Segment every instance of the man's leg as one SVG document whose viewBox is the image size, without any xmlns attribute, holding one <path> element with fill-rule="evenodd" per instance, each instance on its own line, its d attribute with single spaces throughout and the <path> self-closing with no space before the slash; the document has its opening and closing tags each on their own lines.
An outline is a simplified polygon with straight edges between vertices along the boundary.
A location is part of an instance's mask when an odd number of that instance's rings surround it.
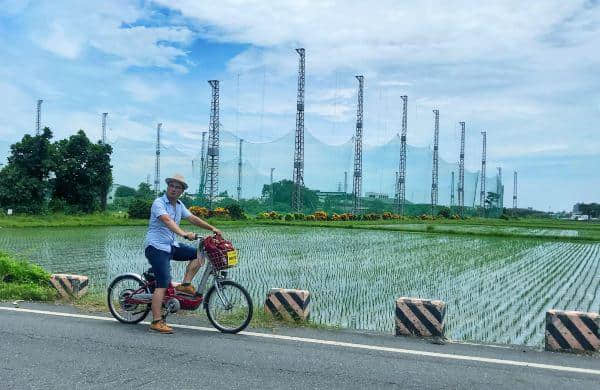
<svg viewBox="0 0 600 390">
<path fill-rule="evenodd" d="M 191 286 L 191 282 L 196 274 L 204 263 L 204 259 L 198 255 L 196 248 L 181 243 L 180 246 L 173 249 L 173 260 L 178 261 L 189 261 L 188 265 L 187 265 L 185 274 L 181 285 L 176 287 L 177 291 L 193 295 L 196 292 L 193 286 Z"/>
<path fill-rule="evenodd" d="M 159 250 L 151 246 L 146 248 L 145 254 L 147 258 L 152 266 L 156 279 L 156 287 L 152 296 L 152 302 L 151 306 L 153 319 L 150 329 L 163 333 L 172 333 L 172 328 L 168 327 L 161 316 L 161 310 L 166 291 L 167 288 L 170 282 L 170 253 L 168 252 Z"/>
</svg>

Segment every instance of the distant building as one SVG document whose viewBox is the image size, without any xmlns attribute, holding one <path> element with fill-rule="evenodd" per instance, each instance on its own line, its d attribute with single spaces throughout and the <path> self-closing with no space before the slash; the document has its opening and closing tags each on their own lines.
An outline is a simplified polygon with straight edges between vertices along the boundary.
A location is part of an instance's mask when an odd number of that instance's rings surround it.
<svg viewBox="0 0 600 390">
<path fill-rule="evenodd" d="M 384 193 L 372 192 L 366 192 L 365 195 L 366 198 L 373 199 L 380 199 L 382 200 L 389 199 L 389 195 Z"/>
<path fill-rule="evenodd" d="M 343 192 L 333 191 L 329 192 L 325 191 L 317 191 L 316 194 L 320 202 L 324 202 L 326 198 L 333 197 L 341 197 L 350 196 L 350 194 L 348 194 L 342 191 Z"/>
</svg>

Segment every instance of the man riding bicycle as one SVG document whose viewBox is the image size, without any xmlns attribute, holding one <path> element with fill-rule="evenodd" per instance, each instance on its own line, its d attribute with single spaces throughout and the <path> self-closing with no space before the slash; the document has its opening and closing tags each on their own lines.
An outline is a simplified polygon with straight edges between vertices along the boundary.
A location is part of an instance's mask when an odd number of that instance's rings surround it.
<svg viewBox="0 0 600 390">
<path fill-rule="evenodd" d="M 152 205 L 148 230 L 145 241 L 145 255 L 152 267 L 157 282 L 152 298 L 152 309 L 153 319 L 149 329 L 162 333 L 173 333 L 173 329 L 167 325 L 165 320 L 161 316 L 161 309 L 167 288 L 171 280 L 171 272 L 170 260 L 181 261 L 189 261 L 182 284 L 175 287 L 176 291 L 192 295 L 196 293 L 191 283 L 192 279 L 204 263 L 204 259 L 199 256 L 195 247 L 179 243 L 176 239 L 176 235 L 192 240 L 196 237 L 195 233 L 182 230 L 179 226 L 181 218 L 186 218 L 190 223 L 220 235 L 221 231 L 191 213 L 179 199 L 188 186 L 183 175 L 175 174 L 165 180 L 168 186 L 165 195 L 155 199 Z"/>
</svg>

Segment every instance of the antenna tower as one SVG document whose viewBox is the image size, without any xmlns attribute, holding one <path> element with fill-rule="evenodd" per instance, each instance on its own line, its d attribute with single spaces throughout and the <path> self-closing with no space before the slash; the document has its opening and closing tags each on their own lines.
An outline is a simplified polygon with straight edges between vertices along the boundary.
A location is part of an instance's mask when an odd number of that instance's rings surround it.
<svg viewBox="0 0 600 390">
<path fill-rule="evenodd" d="M 496 191 L 498 196 L 497 200 L 499 208 L 503 207 L 503 194 L 502 173 L 502 169 L 501 167 L 497 167 L 498 171 L 497 180 L 497 186 Z"/>
<path fill-rule="evenodd" d="M 480 207 L 484 209 L 485 208 L 486 190 L 486 153 L 487 139 L 486 135 L 487 135 L 486 131 L 482 131 L 482 159 L 481 174 L 480 197 Z"/>
<path fill-rule="evenodd" d="M 162 123 L 158 123 L 157 128 L 156 149 L 155 166 L 155 170 L 154 191 L 156 196 L 158 196 L 159 192 L 160 184 L 160 134 L 162 126 Z"/>
<path fill-rule="evenodd" d="M 363 119 L 363 98 L 364 76 L 360 75 L 355 76 L 359 83 L 358 95 L 357 114 L 355 144 L 354 169 L 354 174 L 353 191 L 354 199 L 353 214 L 359 214 L 361 206 L 360 202 L 360 198 L 362 191 L 362 141 Z"/>
<path fill-rule="evenodd" d="M 461 143 L 459 159 L 459 164 L 458 199 L 458 205 L 460 208 L 461 217 L 462 216 L 464 205 L 464 161 L 465 139 L 465 122 L 459 122 L 461 126 Z"/>
<path fill-rule="evenodd" d="M 435 116 L 434 137 L 433 157 L 432 180 L 431 197 L 432 215 L 434 210 L 434 208 L 437 204 L 438 200 L 438 163 L 439 129 L 439 110 L 434 108 L 433 112 Z"/>
<path fill-rule="evenodd" d="M 294 183 L 294 191 L 292 195 L 292 209 L 297 212 L 300 212 L 302 208 L 302 188 L 304 184 L 303 180 L 304 166 L 304 103 L 305 81 L 305 48 L 300 48 L 295 50 L 299 55 L 298 85 L 297 88 L 297 103 L 296 126 L 295 140 L 294 163 L 293 179 Z"/>
<path fill-rule="evenodd" d="M 513 209 L 517 209 L 517 171 L 514 171 L 514 175 L 513 194 Z"/>
<path fill-rule="evenodd" d="M 36 121 L 36 136 L 39 136 L 40 134 L 41 120 L 41 107 L 43 100 L 39 99 L 38 101 L 37 99 Z"/>
<path fill-rule="evenodd" d="M 108 113 L 102 113 L 102 143 L 105 144 L 106 144 L 106 122 Z"/>
<path fill-rule="evenodd" d="M 455 177 L 455 173 L 456 172 L 452 171 L 451 176 L 451 191 L 450 202 L 450 206 L 454 206 L 455 204 L 455 196 L 454 189 Z"/>
<path fill-rule="evenodd" d="M 239 202 L 241 198 L 241 194 L 242 186 L 241 188 L 242 180 L 242 147 L 243 139 L 239 139 L 239 150 L 238 171 L 238 179 L 237 194 L 237 198 L 238 202 Z"/>
<path fill-rule="evenodd" d="M 273 211 L 274 207 L 274 199 L 273 182 L 273 170 L 274 172 L 275 168 L 270 168 L 270 191 L 271 211 Z"/>
<path fill-rule="evenodd" d="M 407 96 L 403 95 L 401 98 L 403 102 L 402 127 L 401 134 L 401 146 L 400 150 L 399 173 L 398 181 L 397 186 L 396 203 L 396 207 L 397 211 L 400 215 L 404 215 L 405 196 L 406 162 L 406 146 L 407 124 Z"/>
<path fill-rule="evenodd" d="M 212 202 L 218 193 L 218 179 L 219 157 L 219 80 L 209 80 L 208 82 L 212 89 L 211 111 L 210 113 L 209 134 L 207 152 L 207 176 L 208 186 L 207 190 L 208 205 L 209 209 L 212 208 Z"/>
</svg>

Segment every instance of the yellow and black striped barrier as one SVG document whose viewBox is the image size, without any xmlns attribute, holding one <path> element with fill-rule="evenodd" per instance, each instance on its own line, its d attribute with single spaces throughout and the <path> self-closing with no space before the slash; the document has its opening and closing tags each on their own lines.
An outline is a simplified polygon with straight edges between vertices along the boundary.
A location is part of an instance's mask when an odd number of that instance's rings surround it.
<svg viewBox="0 0 600 390">
<path fill-rule="evenodd" d="M 550 310 L 546 312 L 545 349 L 549 351 L 586 352 L 600 351 L 600 314 L 572 311 Z"/>
<path fill-rule="evenodd" d="M 297 321 L 309 319 L 310 312 L 309 314 L 310 293 L 305 290 L 288 289 L 272 288 L 267 294 L 265 305 L 265 311 L 277 317 L 282 317 L 287 319 L 291 318 Z"/>
<path fill-rule="evenodd" d="M 446 306 L 445 302 L 438 300 L 429 300 L 414 298 L 401 297 L 396 300 L 395 329 L 395 335 L 426 337 L 444 337 L 444 321 L 446 310 Z"/>
<path fill-rule="evenodd" d="M 82 296 L 87 292 L 88 288 L 88 276 L 65 274 L 52 274 L 50 281 L 52 285 L 58 292 L 63 298 L 67 299 L 74 298 L 78 298 Z"/>
</svg>

